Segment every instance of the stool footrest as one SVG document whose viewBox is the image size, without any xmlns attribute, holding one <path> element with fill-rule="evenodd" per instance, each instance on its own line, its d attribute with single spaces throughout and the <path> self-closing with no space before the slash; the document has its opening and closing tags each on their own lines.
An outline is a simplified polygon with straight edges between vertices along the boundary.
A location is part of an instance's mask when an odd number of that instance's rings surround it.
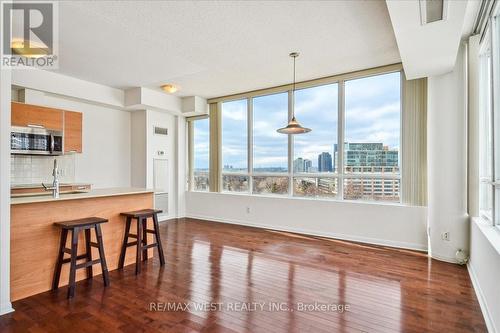
<svg viewBox="0 0 500 333">
<path fill-rule="evenodd" d="M 97 259 L 95 260 L 89 261 L 79 264 L 76 265 L 76 269 L 86 268 L 87 267 L 97 264 L 101 263 L 101 259 Z"/>
<path fill-rule="evenodd" d="M 76 260 L 80 260 L 88 257 L 87 256 L 86 254 L 80 254 L 82 255 L 78 255 L 76 258 Z M 66 258 L 62 260 L 62 263 L 67 263 L 71 262 L 71 258 Z"/>
<path fill-rule="evenodd" d="M 128 243 L 127 242 L 126 247 L 134 246 L 137 245 L 137 241 L 135 241 L 133 242 Z"/>
<path fill-rule="evenodd" d="M 129 238 L 133 238 L 137 239 L 137 235 L 135 234 L 129 234 L 128 236 Z"/>
<path fill-rule="evenodd" d="M 155 243 L 151 243 L 153 244 L 143 245 L 142 248 L 143 250 L 155 247 L 159 244 Z"/>
<path fill-rule="evenodd" d="M 150 229 L 146 229 L 147 234 L 148 233 L 155 234 L 157 233 L 155 231 Z"/>
<path fill-rule="evenodd" d="M 95 242 L 89 242 L 91 247 L 99 248 L 99 244 Z"/>
</svg>

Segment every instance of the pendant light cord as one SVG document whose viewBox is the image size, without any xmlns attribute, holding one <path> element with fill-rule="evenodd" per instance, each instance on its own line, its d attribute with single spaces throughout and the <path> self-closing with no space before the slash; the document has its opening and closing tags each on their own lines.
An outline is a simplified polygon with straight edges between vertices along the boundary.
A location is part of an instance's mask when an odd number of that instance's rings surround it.
<svg viewBox="0 0 500 333">
<path fill-rule="evenodd" d="M 295 97 L 296 79 L 296 59 L 297 55 L 294 55 L 293 58 L 293 80 L 292 99 L 292 104 L 293 102 L 292 109 L 292 119 L 296 118 L 295 117 Z"/>
</svg>

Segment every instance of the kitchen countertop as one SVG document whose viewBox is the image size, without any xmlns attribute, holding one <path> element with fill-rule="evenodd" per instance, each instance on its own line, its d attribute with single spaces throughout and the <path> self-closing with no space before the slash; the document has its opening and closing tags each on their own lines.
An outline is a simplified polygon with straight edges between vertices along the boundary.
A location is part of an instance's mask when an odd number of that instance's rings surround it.
<svg viewBox="0 0 500 333">
<path fill-rule="evenodd" d="M 44 186 L 40 183 L 35 183 L 37 184 L 16 184 L 11 186 L 11 189 L 26 189 L 37 188 L 41 188 Z M 90 183 L 60 183 L 60 186 L 86 186 L 91 185 Z M 45 184 L 50 186 L 52 183 L 52 181 L 47 181 Z"/>
<path fill-rule="evenodd" d="M 124 195 L 129 195 L 147 193 L 153 193 L 154 190 L 142 188 L 133 188 L 131 187 L 127 188 L 113 188 L 93 189 L 88 192 L 77 193 L 69 194 L 61 194 L 59 199 L 53 199 L 51 192 L 44 196 L 37 195 L 33 196 L 11 198 L 11 205 L 24 204 L 36 203 L 43 202 L 49 202 L 69 200 L 84 199 L 99 197 L 119 196 Z"/>
</svg>

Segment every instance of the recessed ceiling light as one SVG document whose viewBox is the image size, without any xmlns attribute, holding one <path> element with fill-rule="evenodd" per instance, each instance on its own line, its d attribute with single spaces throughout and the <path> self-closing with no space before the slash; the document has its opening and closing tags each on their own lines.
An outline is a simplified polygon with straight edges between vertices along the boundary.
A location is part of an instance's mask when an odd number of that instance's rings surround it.
<svg viewBox="0 0 500 333">
<path fill-rule="evenodd" d="M 28 53 L 28 52 L 25 48 L 25 43 L 29 43 L 30 48 L 37 48 L 42 49 L 46 47 L 45 45 L 32 41 L 26 41 L 22 39 L 18 38 L 14 38 L 11 42 L 11 47 L 12 53 L 21 56 L 29 58 L 40 58 L 45 56 L 49 53 L 36 54 Z"/>
<path fill-rule="evenodd" d="M 162 89 L 167 92 L 170 93 L 174 93 L 178 91 L 178 87 L 172 84 L 164 84 L 166 85 L 162 85 L 161 88 Z"/>
</svg>

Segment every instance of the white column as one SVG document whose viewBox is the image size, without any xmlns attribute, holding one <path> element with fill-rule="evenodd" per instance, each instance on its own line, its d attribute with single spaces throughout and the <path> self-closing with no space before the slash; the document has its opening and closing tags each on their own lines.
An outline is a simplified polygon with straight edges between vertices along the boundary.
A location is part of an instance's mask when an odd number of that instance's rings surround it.
<svg viewBox="0 0 500 333">
<path fill-rule="evenodd" d="M 441 260 L 455 262 L 455 254 L 458 249 L 468 250 L 469 228 L 469 217 L 467 213 L 467 106 L 466 45 L 461 43 L 453 72 L 428 78 L 428 113 L 427 117 L 428 135 L 427 147 L 428 151 L 428 218 L 429 252 L 432 257 Z M 449 234 L 449 240 L 444 239 L 445 232 Z"/>
<path fill-rule="evenodd" d="M 0 315 L 7 313 L 14 311 L 10 301 L 10 136 L 11 114 L 11 73 L 10 69 L 1 68 L 0 73 Z"/>
<path fill-rule="evenodd" d="M 188 143 L 186 127 L 187 127 L 186 119 L 181 116 L 176 116 L 176 142 L 175 146 L 176 152 L 175 162 L 176 166 L 175 188 L 174 193 L 176 196 L 176 218 L 182 218 L 186 216 L 186 202 L 187 180 L 187 147 Z"/>
</svg>

